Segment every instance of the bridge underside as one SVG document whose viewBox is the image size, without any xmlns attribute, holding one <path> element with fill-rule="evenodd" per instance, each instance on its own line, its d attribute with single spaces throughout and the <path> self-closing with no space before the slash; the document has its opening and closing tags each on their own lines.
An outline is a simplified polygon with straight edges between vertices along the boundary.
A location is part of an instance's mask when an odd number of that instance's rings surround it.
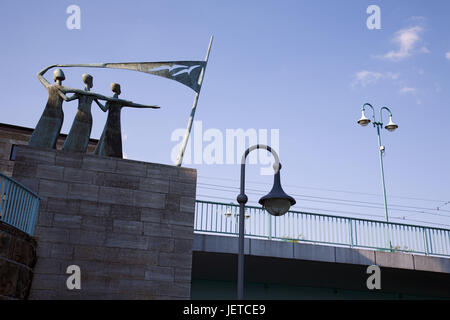
<svg viewBox="0 0 450 320">
<path fill-rule="evenodd" d="M 450 259 L 406 254 L 357 249 L 252 239 L 246 239 L 245 274 L 245 299 L 412 299 L 417 298 L 450 299 Z M 237 238 L 209 235 L 195 234 L 194 246 L 191 295 L 191 299 L 232 299 L 236 298 L 237 260 Z M 366 283 L 369 276 L 366 272 L 368 265 L 379 264 L 381 271 L 381 290 L 368 290 Z"/>
</svg>

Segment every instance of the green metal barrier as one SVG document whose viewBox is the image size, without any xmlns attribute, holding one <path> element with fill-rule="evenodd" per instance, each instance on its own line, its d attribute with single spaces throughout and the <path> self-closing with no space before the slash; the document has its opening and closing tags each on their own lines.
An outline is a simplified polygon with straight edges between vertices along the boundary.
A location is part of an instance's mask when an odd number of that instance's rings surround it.
<svg viewBox="0 0 450 320">
<path fill-rule="evenodd" d="M 274 240 L 281 240 L 295 242 L 307 242 L 391 251 L 398 251 L 431 255 L 450 256 L 450 230 L 414 225 L 346 217 L 294 211 L 290 211 L 282 217 L 273 217 L 260 207 L 246 206 L 246 214 L 245 231 L 246 237 L 251 237 Z M 237 236 L 238 230 L 238 219 L 239 205 L 197 200 L 196 205 L 194 227 L 195 232 Z"/>
<path fill-rule="evenodd" d="M 1 173 L 0 174 L 0 221 L 15 227 L 23 231 L 32 236 L 33 234 L 39 208 L 40 197 L 36 194 L 21 184 Z"/>
</svg>

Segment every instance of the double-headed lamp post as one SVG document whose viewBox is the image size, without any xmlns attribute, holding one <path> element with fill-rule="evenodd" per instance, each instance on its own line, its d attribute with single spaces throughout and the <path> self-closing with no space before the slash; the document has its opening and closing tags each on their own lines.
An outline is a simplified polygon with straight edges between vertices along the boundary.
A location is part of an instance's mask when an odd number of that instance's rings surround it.
<svg viewBox="0 0 450 320">
<path fill-rule="evenodd" d="M 383 155 L 385 151 L 385 147 L 381 143 L 381 138 L 380 131 L 383 127 L 382 116 L 382 111 L 385 110 L 389 113 L 389 122 L 384 128 L 391 132 L 395 131 L 399 126 L 392 121 L 392 114 L 388 107 L 382 107 L 380 110 L 380 122 L 376 121 L 374 108 L 370 103 L 365 103 L 362 108 L 362 114 L 361 118 L 357 122 L 362 126 L 366 126 L 372 121 L 365 116 L 365 107 L 368 106 L 372 109 L 373 115 L 373 125 L 377 130 L 379 148 L 380 164 L 382 181 L 384 204 L 386 222 L 389 222 L 388 213 L 386 194 L 385 181 L 384 175 L 383 160 Z"/>
<path fill-rule="evenodd" d="M 238 272 L 237 295 L 238 300 L 242 300 L 244 295 L 244 232 L 245 210 L 245 205 L 248 201 L 248 197 L 245 193 L 245 164 L 248 154 L 255 149 L 264 149 L 272 153 L 275 159 L 274 168 L 274 183 L 271 191 L 260 199 L 259 202 L 271 215 L 278 216 L 282 216 L 296 203 L 295 199 L 286 194 L 281 187 L 280 174 L 281 165 L 277 154 L 270 146 L 258 144 L 247 149 L 242 157 L 241 164 L 240 194 L 238 195 L 237 200 L 239 204 L 239 231 L 238 254 Z"/>
</svg>

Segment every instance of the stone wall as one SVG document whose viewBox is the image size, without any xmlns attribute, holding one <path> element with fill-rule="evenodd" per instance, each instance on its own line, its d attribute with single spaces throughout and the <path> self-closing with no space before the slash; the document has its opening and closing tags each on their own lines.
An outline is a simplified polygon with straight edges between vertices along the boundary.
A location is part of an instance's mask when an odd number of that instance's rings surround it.
<svg viewBox="0 0 450 320">
<path fill-rule="evenodd" d="M 33 270 L 36 260 L 36 242 L 29 236 L 25 233 L 5 223 L 0 222 L 0 300 L 5 299 L 26 299 L 28 296 L 33 276 Z"/>
<path fill-rule="evenodd" d="M 7 175 L 7 176 L 11 176 L 12 174 L 14 163 L 10 158 L 12 153 L 13 145 L 27 145 L 30 137 L 34 129 L 24 127 L 0 123 L 0 172 Z M 87 153 L 92 153 L 94 150 L 99 140 L 94 139 L 90 139 L 88 146 Z M 57 143 L 57 149 L 61 149 L 64 143 L 67 136 L 66 134 L 60 134 Z"/>
<path fill-rule="evenodd" d="M 196 184 L 196 170 L 171 166 L 60 151 L 36 149 L 26 146 L 18 149 L 13 174 L 14 178 L 39 194 L 42 199 L 35 234 L 38 245 L 37 253 L 38 259 L 30 295 L 31 299 L 190 299 L 193 230 Z M 65 282 L 69 276 L 66 272 L 69 265 L 78 265 L 81 270 L 81 290 L 69 290 Z"/>
</svg>

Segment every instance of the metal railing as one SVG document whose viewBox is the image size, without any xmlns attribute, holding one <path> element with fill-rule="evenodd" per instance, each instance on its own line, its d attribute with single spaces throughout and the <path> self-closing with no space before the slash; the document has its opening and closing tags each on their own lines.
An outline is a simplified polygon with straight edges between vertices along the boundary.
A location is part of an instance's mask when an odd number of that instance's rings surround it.
<svg viewBox="0 0 450 320">
<path fill-rule="evenodd" d="M 362 219 L 303 212 L 291 211 L 280 217 L 273 217 L 260 207 L 246 206 L 246 212 L 245 233 L 246 237 L 253 237 L 274 240 L 281 240 L 295 242 L 306 242 L 363 248 L 368 248 L 387 251 L 397 251 L 433 255 L 450 256 L 450 230 L 430 227 Z M 196 205 L 194 227 L 195 232 L 229 235 L 238 235 L 238 217 L 239 205 L 196 200 Z"/>
<path fill-rule="evenodd" d="M 34 233 L 34 229 L 39 208 L 40 199 L 38 195 L 18 182 L 1 173 L 0 174 L 0 221 L 15 227 L 23 231 L 32 236 Z"/>
</svg>

